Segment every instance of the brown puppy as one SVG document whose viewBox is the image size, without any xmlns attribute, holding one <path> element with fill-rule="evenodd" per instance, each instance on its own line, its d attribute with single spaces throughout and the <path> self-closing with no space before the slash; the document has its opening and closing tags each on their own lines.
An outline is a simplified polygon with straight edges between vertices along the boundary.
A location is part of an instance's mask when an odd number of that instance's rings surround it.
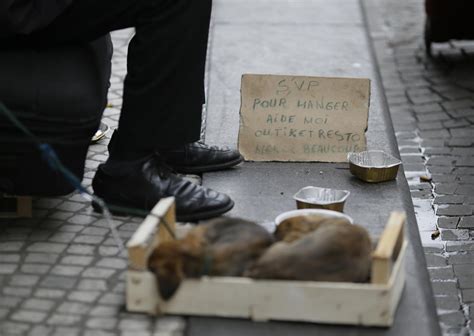
<svg viewBox="0 0 474 336">
<path fill-rule="evenodd" d="M 333 224 L 329 221 L 322 221 L 315 230 L 290 243 L 283 241 L 273 244 L 244 275 L 249 277 L 263 279 L 274 279 L 343 282 L 364 282 L 368 280 L 370 271 L 372 246 L 370 238 L 367 232 L 363 227 L 346 223 Z"/>
<path fill-rule="evenodd" d="M 274 233 L 276 240 L 281 241 L 290 242 L 294 241 L 311 232 L 315 230 L 326 223 L 337 224 L 351 224 L 348 220 L 344 218 L 329 218 L 324 216 L 314 215 L 309 215 L 307 216 L 301 216 L 289 218 L 278 225 Z"/>
<path fill-rule="evenodd" d="M 184 278 L 195 278 L 203 275 L 224 276 L 242 276 L 243 272 L 274 242 L 272 235 L 259 225 L 242 219 L 222 217 L 200 225 L 190 231 L 183 239 L 165 242 L 159 245 L 150 256 L 149 263 L 149 268 L 156 276 L 161 296 L 167 301 L 175 292 Z"/>
</svg>

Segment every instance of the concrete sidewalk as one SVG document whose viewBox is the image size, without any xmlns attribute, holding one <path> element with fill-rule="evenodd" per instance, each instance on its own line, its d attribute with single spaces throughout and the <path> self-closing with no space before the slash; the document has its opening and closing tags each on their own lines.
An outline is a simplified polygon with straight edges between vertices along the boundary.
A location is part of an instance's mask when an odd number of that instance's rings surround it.
<svg viewBox="0 0 474 336">
<path fill-rule="evenodd" d="M 232 214 L 270 223 L 278 213 L 293 208 L 292 193 L 301 186 L 322 183 L 329 187 L 343 187 L 352 191 L 355 196 L 347 206 L 347 212 L 359 222 L 366 224 L 374 236 L 380 233 L 390 210 L 403 208 L 409 211 L 411 225 L 409 229 L 411 244 L 407 286 L 395 326 L 389 330 L 281 323 L 255 324 L 245 321 L 233 320 L 169 317 L 159 318 L 127 313 L 124 309 L 124 273 L 126 265 L 104 220 L 92 211 L 89 205 L 76 195 L 60 198 L 36 200 L 33 220 L 0 221 L 0 335 L 181 335 L 186 330 L 188 335 L 307 335 L 311 334 L 334 335 L 438 335 L 433 300 L 410 201 L 401 195 L 408 196 L 408 187 L 401 174 L 397 181 L 380 186 L 368 186 L 349 178 L 344 165 L 305 164 L 257 164 L 245 163 L 242 167 L 224 172 L 204 175 L 204 183 L 233 196 L 237 204 Z M 208 106 L 206 141 L 212 144 L 236 146 L 240 97 L 240 78 L 243 73 L 269 73 L 302 75 L 367 77 L 373 79 L 368 141 L 371 148 L 381 148 L 393 153 L 397 151 L 376 68 L 358 0 L 294 0 L 215 0 L 213 25 L 211 30 L 207 85 Z M 123 79 L 126 71 L 126 47 L 132 31 L 114 32 L 115 52 L 113 62 L 112 86 L 109 95 L 110 107 L 105 111 L 104 119 L 111 127 L 116 127 L 120 111 Z M 91 147 L 86 166 L 87 170 L 84 182 L 89 187 L 96 167 L 107 158 L 106 141 Z M 128 239 L 142 219 L 117 217 L 115 221 L 122 239 Z M 367 202 L 376 203 L 381 198 L 384 202 L 377 211 L 366 210 Z M 262 195 L 268 195 L 262 203 Z"/>
</svg>

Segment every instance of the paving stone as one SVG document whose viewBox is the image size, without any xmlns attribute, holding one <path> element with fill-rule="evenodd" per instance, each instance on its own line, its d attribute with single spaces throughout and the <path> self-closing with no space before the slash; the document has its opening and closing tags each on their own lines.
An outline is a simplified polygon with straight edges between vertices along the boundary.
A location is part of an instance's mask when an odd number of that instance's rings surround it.
<svg viewBox="0 0 474 336">
<path fill-rule="evenodd" d="M 2 320 L 9 314 L 10 310 L 6 308 L 0 308 L 0 320 Z"/>
<path fill-rule="evenodd" d="M 82 315 L 86 314 L 92 310 L 93 306 L 91 305 L 86 303 L 66 301 L 60 304 L 57 309 L 56 312 L 60 314 L 71 314 Z"/>
<path fill-rule="evenodd" d="M 84 244 L 91 244 L 95 245 L 100 244 L 103 240 L 104 239 L 102 236 L 84 235 L 79 235 L 81 236 L 77 236 L 74 240 L 75 243 Z"/>
<path fill-rule="evenodd" d="M 58 289 L 69 289 L 73 288 L 77 280 L 76 279 L 72 277 L 56 276 L 46 276 L 41 283 L 42 287 Z"/>
<path fill-rule="evenodd" d="M 453 110 L 468 107 L 472 107 L 474 103 L 473 100 L 469 99 L 463 99 L 461 100 L 460 100 L 444 102 L 441 104 L 445 110 Z"/>
<path fill-rule="evenodd" d="M 33 310 L 48 311 L 52 309 L 55 304 L 55 301 L 42 299 L 28 299 L 22 304 L 23 308 L 29 310 Z"/>
<path fill-rule="evenodd" d="M 439 315 L 440 319 L 441 322 L 446 324 L 450 326 L 463 326 L 466 322 L 466 320 L 464 314 L 460 311 L 456 311 L 458 312 L 453 312 Z"/>
<path fill-rule="evenodd" d="M 423 150 L 423 154 L 426 155 L 440 155 L 444 154 L 447 155 L 451 153 L 452 149 L 447 147 L 433 147 L 431 148 L 426 148 Z"/>
<path fill-rule="evenodd" d="M 474 252 L 467 252 L 465 253 L 460 253 L 453 255 L 449 256 L 448 260 L 450 264 L 473 264 L 474 266 Z"/>
<path fill-rule="evenodd" d="M 461 289 L 474 289 L 474 277 L 472 276 L 458 276 L 458 284 Z"/>
<path fill-rule="evenodd" d="M 449 128 L 453 128 L 469 126 L 471 124 L 466 120 L 450 120 L 446 121 L 443 121 L 443 127 Z"/>
<path fill-rule="evenodd" d="M 146 330 L 150 329 L 151 325 L 151 321 L 149 320 L 126 319 L 125 319 L 121 319 L 118 328 L 121 330 L 134 330 L 132 331 Z"/>
<path fill-rule="evenodd" d="M 160 317 L 156 319 L 155 326 L 155 330 L 163 332 L 163 331 L 172 332 L 182 332 L 185 330 L 186 326 L 186 321 L 184 318 L 175 316 L 163 316 L 165 317 Z"/>
<path fill-rule="evenodd" d="M 127 266 L 128 265 L 126 260 L 118 258 L 103 258 L 97 263 L 97 267 L 102 267 L 118 269 L 125 269 Z"/>
<path fill-rule="evenodd" d="M 440 122 L 441 121 L 450 120 L 451 118 L 447 113 L 443 112 L 439 112 L 437 113 L 433 113 L 416 115 L 419 121 L 420 126 L 424 124 L 436 121 Z"/>
<path fill-rule="evenodd" d="M 65 327 L 57 327 L 56 330 L 52 336 L 78 336 L 81 332 L 81 330 L 77 328 Z"/>
<path fill-rule="evenodd" d="M 467 251 L 474 251 L 474 241 L 451 241 L 446 243 L 446 251 L 448 252 Z"/>
<path fill-rule="evenodd" d="M 123 295 L 111 294 L 105 294 L 100 300 L 99 302 L 102 304 L 119 305 L 123 305 L 125 302 L 125 298 Z"/>
<path fill-rule="evenodd" d="M 106 235 L 109 231 L 110 230 L 102 228 L 96 227 L 88 227 L 81 232 L 81 234 L 86 235 L 95 235 L 102 236 Z"/>
<path fill-rule="evenodd" d="M 461 185 L 456 189 L 456 193 L 460 194 L 461 195 L 474 195 L 474 186 L 470 185 Z"/>
<path fill-rule="evenodd" d="M 39 276 L 31 275 L 15 275 L 10 278 L 10 285 L 15 286 L 26 286 L 30 287 L 35 285 L 37 284 L 39 280 Z"/>
<path fill-rule="evenodd" d="M 450 281 L 434 281 L 436 282 L 432 282 L 432 284 L 433 290 L 435 295 L 456 295 L 458 292 L 456 282 Z"/>
<path fill-rule="evenodd" d="M 72 212 L 58 211 L 54 211 L 49 215 L 49 219 L 50 218 L 61 220 L 66 220 L 74 215 L 74 213 Z"/>
<path fill-rule="evenodd" d="M 91 317 L 92 316 L 96 316 L 109 317 L 117 316 L 120 310 L 120 307 L 118 306 L 98 305 L 96 305 L 90 312 Z"/>
<path fill-rule="evenodd" d="M 8 296 L 29 297 L 31 295 L 32 289 L 30 288 L 22 287 L 18 287 L 4 286 L 2 289 L 3 294 L 7 295 Z"/>
<path fill-rule="evenodd" d="M 16 270 L 18 267 L 18 265 L 16 264 L 10 264 L 0 263 L 0 274 L 13 274 Z"/>
<path fill-rule="evenodd" d="M 443 196 L 437 196 L 435 197 L 434 204 L 461 204 L 463 203 L 465 198 L 464 196 L 456 195 L 445 195 Z"/>
<path fill-rule="evenodd" d="M 447 261 L 446 258 L 441 255 L 428 253 L 425 253 L 425 256 L 428 267 L 435 267 L 443 266 L 447 265 Z"/>
<path fill-rule="evenodd" d="M 98 280 L 84 279 L 86 280 L 81 280 L 78 285 L 78 289 L 84 290 L 95 291 L 104 291 L 108 289 L 106 281 L 102 280 Z"/>
<path fill-rule="evenodd" d="M 438 220 L 438 227 L 445 229 L 453 229 L 457 228 L 460 218 L 458 217 L 439 217 Z"/>
<path fill-rule="evenodd" d="M 69 294 L 68 299 L 70 300 L 84 302 L 91 303 L 97 300 L 97 299 L 101 294 L 101 292 L 93 291 L 74 291 Z"/>
<path fill-rule="evenodd" d="M 38 323 L 43 321 L 46 318 L 47 314 L 43 312 L 24 310 L 20 310 L 11 315 L 11 319 L 15 321 L 34 323 Z"/>
<path fill-rule="evenodd" d="M 54 253 L 61 253 L 65 250 L 67 246 L 66 244 L 52 243 L 46 243 L 38 242 L 30 245 L 27 249 L 27 251 L 32 252 Z"/>
<path fill-rule="evenodd" d="M 48 327 L 40 325 L 36 326 L 35 326 L 29 331 L 28 336 L 50 336 L 53 334 L 54 330 L 54 328 L 52 327 Z"/>
<path fill-rule="evenodd" d="M 77 233 L 83 230 L 83 227 L 79 225 L 64 225 L 59 228 L 59 231 L 73 233 Z"/>
<path fill-rule="evenodd" d="M 95 248 L 95 246 L 87 245 L 75 244 L 77 245 L 71 245 L 67 250 L 68 253 L 75 254 L 86 255 L 90 255 L 94 254 Z"/>
<path fill-rule="evenodd" d="M 81 320 L 81 316 L 75 315 L 70 315 L 54 314 L 47 320 L 47 324 L 52 325 L 57 325 L 70 326 L 79 323 Z"/>
<path fill-rule="evenodd" d="M 55 234 L 48 239 L 48 241 L 62 243 L 68 243 L 72 241 L 74 239 L 76 235 L 75 233 L 60 232 Z"/>
<path fill-rule="evenodd" d="M 94 259 L 95 258 L 90 256 L 74 255 L 70 255 L 61 259 L 61 264 L 72 265 L 77 265 L 86 266 L 90 264 L 91 264 Z"/>
<path fill-rule="evenodd" d="M 30 264 L 23 264 L 21 267 L 21 271 L 22 273 L 37 274 L 44 274 L 48 273 L 51 267 L 50 265 Z"/>
<path fill-rule="evenodd" d="M 462 205 L 440 205 L 437 209 L 436 213 L 437 215 L 446 216 L 468 216 L 472 215 L 472 209 L 470 206 Z"/>
<path fill-rule="evenodd" d="M 469 230 L 459 230 L 461 229 L 455 230 L 445 229 L 441 229 L 441 237 L 443 241 L 467 240 L 471 239 L 470 238 L 469 234 Z"/>
<path fill-rule="evenodd" d="M 453 171 L 453 167 L 445 166 L 428 166 L 426 167 L 431 174 L 449 174 Z"/>
<path fill-rule="evenodd" d="M 451 136 L 451 135 L 448 130 L 444 129 L 442 130 L 434 130 L 424 131 L 420 131 L 420 137 L 425 138 L 432 138 L 437 139 L 441 137 L 442 138 L 447 138 Z"/>
<path fill-rule="evenodd" d="M 451 195 L 455 193 L 458 186 L 457 184 L 445 183 L 447 184 L 436 184 L 435 187 L 435 192 L 438 194 L 447 194 Z"/>
<path fill-rule="evenodd" d="M 459 223 L 459 228 L 464 229 L 474 229 L 474 216 L 469 216 L 471 217 L 465 217 L 461 218 L 460 222 Z"/>
<path fill-rule="evenodd" d="M 428 104 L 413 106 L 412 109 L 413 109 L 415 113 L 419 114 L 428 113 L 439 112 L 443 111 L 442 106 L 437 103 L 431 103 L 433 104 Z"/>
<path fill-rule="evenodd" d="M 458 137 L 467 137 L 472 136 L 473 132 L 474 132 L 474 128 L 470 127 L 466 127 L 464 128 L 458 128 L 452 129 L 449 131 L 450 133 L 453 138 Z M 466 164 L 471 166 L 474 165 L 474 163 L 472 163 L 472 158 L 468 158 L 466 159 L 470 160 L 471 164 Z"/>
<path fill-rule="evenodd" d="M 50 264 L 54 264 L 58 258 L 59 256 L 58 254 L 46 253 L 29 253 L 26 257 L 24 262 L 27 263 L 33 263 Z"/>
<path fill-rule="evenodd" d="M 109 246 L 100 246 L 98 251 L 101 256 L 115 256 L 119 254 L 119 250 L 117 247 Z"/>
<path fill-rule="evenodd" d="M 1 296 L 0 297 L 0 307 L 2 307 L 15 308 L 22 300 L 22 298 L 13 296 L 7 296 L 3 295 Z"/>
<path fill-rule="evenodd" d="M 456 276 L 460 277 L 463 276 L 470 276 L 474 277 L 474 268 L 470 265 L 453 265 L 454 273 L 455 271 Z"/>
<path fill-rule="evenodd" d="M 461 175 L 459 176 L 458 177 L 458 178 L 461 184 L 462 183 L 469 183 L 474 184 L 474 176 L 472 175 Z"/>
<path fill-rule="evenodd" d="M 46 289 L 40 288 L 39 290 L 38 288 L 34 294 L 35 297 L 50 299 L 56 299 L 61 298 L 65 295 L 65 291 L 64 290 L 54 289 Z"/>
<path fill-rule="evenodd" d="M 78 276 L 84 269 L 84 267 L 76 266 L 57 265 L 52 268 L 51 273 L 52 274 L 63 276 Z"/>
<path fill-rule="evenodd" d="M 474 303 L 474 289 L 467 289 L 465 290 L 461 290 L 462 295 L 462 299 L 464 303 Z"/>
<path fill-rule="evenodd" d="M 118 334 L 115 332 L 113 332 L 101 330 L 96 330 L 86 329 L 83 335 L 84 336 L 115 336 Z"/>
<path fill-rule="evenodd" d="M 96 267 L 89 267 L 82 273 L 82 277 L 91 278 L 98 278 L 105 279 L 110 278 L 114 273 L 115 275 L 116 271 L 112 269 L 103 269 Z"/>
<path fill-rule="evenodd" d="M 0 242 L 0 252 L 19 252 L 22 248 L 24 245 L 24 243 L 22 242 Z"/>
<path fill-rule="evenodd" d="M 455 278 L 454 272 L 452 266 L 450 265 L 451 266 L 437 267 L 429 267 L 428 269 L 430 276 L 431 279 L 436 280 L 450 280 Z"/>
<path fill-rule="evenodd" d="M 465 137 L 467 138 L 453 138 L 448 141 L 448 145 L 450 146 L 469 147 L 472 145 L 474 141 L 469 137 Z"/>
<path fill-rule="evenodd" d="M 0 330 L 7 335 L 20 335 L 25 333 L 30 329 L 30 325 L 25 323 L 21 323 L 5 321 L 0 321 Z"/>
<path fill-rule="evenodd" d="M 118 319 L 114 318 L 106 318 L 103 317 L 99 318 L 90 318 L 90 319 L 86 321 L 86 326 L 90 328 L 97 329 L 105 329 L 107 330 L 114 329 L 117 324 Z"/>
</svg>

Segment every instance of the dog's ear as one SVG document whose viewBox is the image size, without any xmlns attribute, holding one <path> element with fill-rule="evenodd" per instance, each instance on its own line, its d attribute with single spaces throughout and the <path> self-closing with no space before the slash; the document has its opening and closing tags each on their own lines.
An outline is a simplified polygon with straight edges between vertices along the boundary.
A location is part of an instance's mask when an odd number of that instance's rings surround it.
<svg viewBox="0 0 474 336">
<path fill-rule="evenodd" d="M 156 276 L 159 288 L 159 292 L 161 296 L 164 300 L 169 300 L 175 293 L 179 287 L 181 282 L 183 279 L 182 265 L 180 260 L 173 260 L 175 261 L 162 264 L 157 273 Z"/>
</svg>

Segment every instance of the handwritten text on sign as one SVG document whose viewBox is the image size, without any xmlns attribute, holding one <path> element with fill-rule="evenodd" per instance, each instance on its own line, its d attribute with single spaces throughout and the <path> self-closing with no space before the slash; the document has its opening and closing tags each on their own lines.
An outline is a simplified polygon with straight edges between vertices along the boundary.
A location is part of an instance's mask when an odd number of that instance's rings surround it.
<svg viewBox="0 0 474 336">
<path fill-rule="evenodd" d="M 239 149 L 247 161 L 307 161 L 340 162 L 346 161 L 348 152 L 366 150 L 366 141 L 365 132 L 367 128 L 370 94 L 370 79 L 262 75 L 243 75 L 241 88 L 242 102 L 240 114 Z"/>
</svg>

